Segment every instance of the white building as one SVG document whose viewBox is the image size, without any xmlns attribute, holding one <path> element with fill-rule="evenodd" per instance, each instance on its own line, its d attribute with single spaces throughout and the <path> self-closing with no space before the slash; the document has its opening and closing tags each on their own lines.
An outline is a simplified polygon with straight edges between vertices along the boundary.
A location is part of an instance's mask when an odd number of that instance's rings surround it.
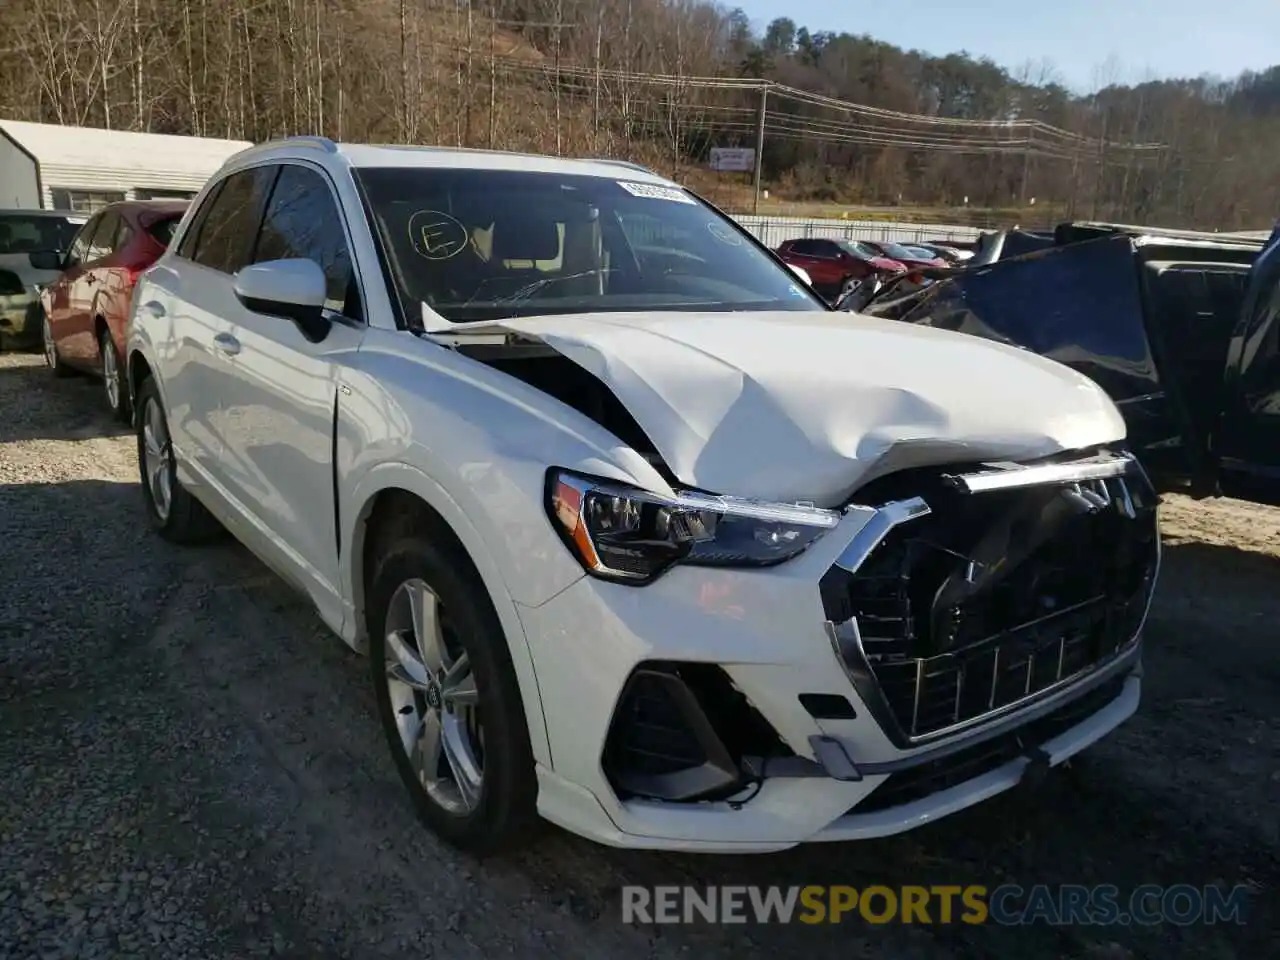
<svg viewBox="0 0 1280 960">
<path fill-rule="evenodd" d="M 250 146 L 250 142 L 109 130 L 5 120 L 0 120 L 0 208 L 42 208 L 91 212 L 111 202 L 136 199 L 191 198 L 228 157 Z"/>
</svg>

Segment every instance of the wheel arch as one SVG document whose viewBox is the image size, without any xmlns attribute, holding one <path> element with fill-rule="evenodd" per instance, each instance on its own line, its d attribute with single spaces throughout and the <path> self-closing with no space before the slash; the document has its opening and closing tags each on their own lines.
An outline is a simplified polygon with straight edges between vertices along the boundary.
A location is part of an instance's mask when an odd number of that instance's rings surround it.
<svg viewBox="0 0 1280 960">
<path fill-rule="evenodd" d="M 126 362 L 126 375 L 130 402 L 136 410 L 136 402 L 138 391 L 145 379 L 153 376 L 151 365 L 144 354 L 140 349 L 135 348 L 130 350 Z"/>
<path fill-rule="evenodd" d="M 356 651 L 367 652 L 366 601 L 367 581 L 372 572 L 379 543 L 407 513 L 412 518 L 406 526 L 448 540 L 458 551 L 483 586 L 501 626 L 519 685 L 535 761 L 549 767 L 551 760 L 545 720 L 533 660 L 514 599 L 497 564 L 478 531 L 446 490 L 418 469 L 402 463 L 382 463 L 368 473 L 348 502 L 357 506 L 344 526 L 345 557 L 342 566 L 343 593 L 349 599 L 343 636 Z"/>
</svg>

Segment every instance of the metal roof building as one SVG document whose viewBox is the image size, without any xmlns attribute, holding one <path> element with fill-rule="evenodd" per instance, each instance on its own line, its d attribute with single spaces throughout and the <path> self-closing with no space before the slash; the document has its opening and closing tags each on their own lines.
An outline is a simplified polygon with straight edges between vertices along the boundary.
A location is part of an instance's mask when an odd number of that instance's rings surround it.
<svg viewBox="0 0 1280 960">
<path fill-rule="evenodd" d="M 88 212 L 119 200 L 192 197 L 228 157 L 250 146 L 250 142 L 0 120 L 0 207 L 66 209 Z"/>
</svg>

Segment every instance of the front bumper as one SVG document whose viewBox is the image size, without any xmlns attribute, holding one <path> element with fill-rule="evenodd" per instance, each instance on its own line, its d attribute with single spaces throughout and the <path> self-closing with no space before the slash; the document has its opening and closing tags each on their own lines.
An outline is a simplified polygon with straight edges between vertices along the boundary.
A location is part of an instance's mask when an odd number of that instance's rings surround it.
<svg viewBox="0 0 1280 960">
<path fill-rule="evenodd" d="M 885 536 L 886 512 L 854 506 L 833 532 L 789 564 L 761 571 L 677 567 L 648 587 L 636 588 L 584 578 L 541 607 L 519 609 L 534 662 L 551 752 L 552 769 L 539 769 L 541 815 L 572 831 L 614 846 L 714 852 L 763 852 L 815 841 L 869 838 L 903 832 L 964 808 L 1020 783 L 1026 771 L 1057 765 L 1105 735 L 1135 712 L 1140 694 L 1140 643 L 1137 637 L 1089 669 L 980 722 L 919 742 L 907 742 L 860 692 L 834 647 L 818 586 L 824 575 L 851 548 Z M 687 802 L 626 796 L 602 763 L 620 698 L 637 669 L 664 663 L 715 665 L 789 750 L 789 756 L 768 760 L 756 780 L 736 794 Z M 812 709 L 812 703 L 843 704 L 846 709 Z"/>
</svg>

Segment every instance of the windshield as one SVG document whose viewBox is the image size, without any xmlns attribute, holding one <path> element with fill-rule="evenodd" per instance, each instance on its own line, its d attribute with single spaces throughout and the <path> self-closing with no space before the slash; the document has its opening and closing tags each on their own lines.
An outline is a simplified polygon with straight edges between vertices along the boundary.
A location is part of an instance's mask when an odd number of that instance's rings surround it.
<svg viewBox="0 0 1280 960">
<path fill-rule="evenodd" d="M 859 258 L 866 259 L 879 258 L 881 254 L 859 242 L 842 240 L 836 242 L 838 247 L 850 254 Z"/>
<path fill-rule="evenodd" d="M 885 255 L 896 260 L 919 260 L 923 259 L 928 260 L 934 259 L 932 255 L 921 256 L 921 252 L 914 252 L 910 249 L 900 244 L 889 242 L 882 242 L 878 245 L 883 250 Z"/>
<path fill-rule="evenodd" d="M 47 251 L 64 251 L 68 249 L 77 230 L 84 224 L 85 220 L 52 216 L 41 216 L 0 213 L 0 254 L 24 254 Z"/>
<path fill-rule="evenodd" d="M 451 322 L 485 321 L 520 315 L 643 310 L 743 311 L 748 310 L 824 311 L 826 307 L 795 275 L 754 245 L 739 227 L 676 188 L 599 177 L 511 171 L 367 168 L 355 171 L 390 260 L 390 269 L 407 313 L 413 314 L 423 303 Z"/>
</svg>

